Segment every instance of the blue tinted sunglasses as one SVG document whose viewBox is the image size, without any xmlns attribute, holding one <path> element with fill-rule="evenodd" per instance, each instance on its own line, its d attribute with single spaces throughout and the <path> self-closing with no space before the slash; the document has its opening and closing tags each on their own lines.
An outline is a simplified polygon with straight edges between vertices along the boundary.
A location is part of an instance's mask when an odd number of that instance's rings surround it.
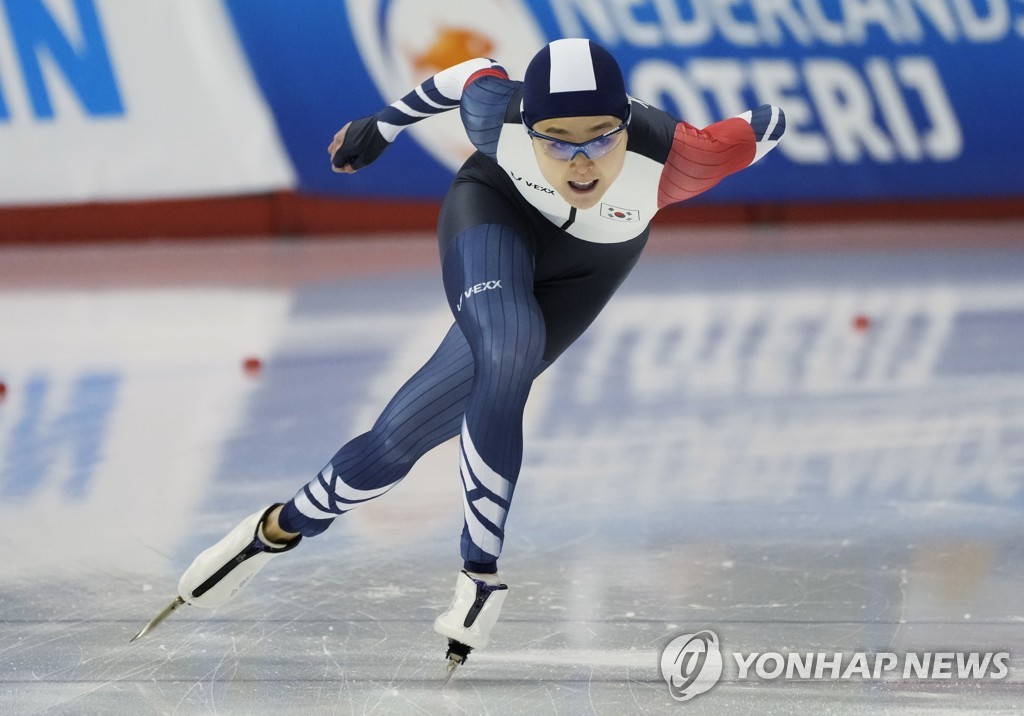
<svg viewBox="0 0 1024 716">
<path fill-rule="evenodd" d="M 625 120 L 617 127 L 599 136 L 585 142 L 579 143 L 569 142 L 537 132 L 530 128 L 523 118 L 523 123 L 529 136 L 538 140 L 542 151 L 551 158 L 562 161 L 571 161 L 577 154 L 581 153 L 591 160 L 596 160 L 606 155 L 616 147 L 621 140 L 623 131 L 628 127 L 631 117 L 631 109 Z"/>
</svg>

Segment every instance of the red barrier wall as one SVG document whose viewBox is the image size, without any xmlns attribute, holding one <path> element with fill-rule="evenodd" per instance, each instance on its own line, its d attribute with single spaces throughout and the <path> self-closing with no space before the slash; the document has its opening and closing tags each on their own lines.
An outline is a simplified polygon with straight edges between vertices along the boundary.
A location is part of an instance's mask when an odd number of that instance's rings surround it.
<svg viewBox="0 0 1024 716">
<path fill-rule="evenodd" d="M 0 208 L 0 244 L 62 243 L 249 236 L 294 236 L 359 234 L 434 229 L 438 208 L 437 202 L 391 202 L 379 200 L 346 201 L 281 193 L 225 198 Z M 663 210 L 654 221 L 658 224 L 817 223 L 831 222 L 1008 219 L 1024 219 L 1024 196 L 1001 199 L 873 203 L 718 205 L 680 205 Z"/>
</svg>

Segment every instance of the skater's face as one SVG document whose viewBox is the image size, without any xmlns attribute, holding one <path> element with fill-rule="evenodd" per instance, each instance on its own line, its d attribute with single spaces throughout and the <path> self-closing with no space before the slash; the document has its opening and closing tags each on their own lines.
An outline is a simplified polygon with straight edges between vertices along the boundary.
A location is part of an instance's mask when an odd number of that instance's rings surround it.
<svg viewBox="0 0 1024 716">
<path fill-rule="evenodd" d="M 587 209 L 596 205 L 621 172 L 626 155 L 627 133 L 623 121 L 611 115 L 544 119 L 532 126 L 532 142 L 538 165 L 543 176 L 555 190 L 569 205 L 578 209 Z M 568 145 L 583 145 L 575 148 Z"/>
</svg>

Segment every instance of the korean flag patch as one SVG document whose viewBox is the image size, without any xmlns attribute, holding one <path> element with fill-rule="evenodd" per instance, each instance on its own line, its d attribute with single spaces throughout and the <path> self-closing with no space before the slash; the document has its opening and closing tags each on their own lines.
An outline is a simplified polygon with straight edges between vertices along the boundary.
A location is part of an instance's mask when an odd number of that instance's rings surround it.
<svg viewBox="0 0 1024 716">
<path fill-rule="evenodd" d="M 605 218 L 621 222 L 638 222 L 640 219 L 640 211 L 633 209 L 626 209 L 603 203 L 601 205 L 601 215 Z"/>
</svg>

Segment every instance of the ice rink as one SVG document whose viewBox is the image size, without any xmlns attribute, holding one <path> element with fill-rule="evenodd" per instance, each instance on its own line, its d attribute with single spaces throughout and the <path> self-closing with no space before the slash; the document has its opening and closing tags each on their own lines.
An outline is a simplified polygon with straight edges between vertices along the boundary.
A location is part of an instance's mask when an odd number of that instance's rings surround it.
<svg viewBox="0 0 1024 716">
<path fill-rule="evenodd" d="M 290 498 L 351 437 L 367 429 L 387 399 L 432 351 L 451 321 L 442 293 L 434 240 L 427 236 L 0 249 L 0 567 L 0 714 L 31 714 L 735 714 L 1020 713 L 1024 708 L 1024 229 L 1020 222 L 732 228 L 656 227 L 649 251 L 597 323 L 535 384 L 526 419 L 525 463 L 509 519 L 501 573 L 511 590 L 490 647 L 474 654 L 445 687 L 444 640 L 432 632 L 432 621 L 447 605 L 460 564 L 461 494 L 455 442 L 436 448 L 392 492 L 273 562 L 235 602 L 212 612 L 185 606 L 139 642 L 128 640 L 174 597 L 178 576 L 199 552 L 256 509 Z M 679 636 L 706 630 L 718 635 L 724 669 L 717 686 L 684 702 L 675 700 L 659 666 L 663 648 Z M 858 655 L 892 654 L 900 666 L 879 673 L 771 674 L 772 658 L 742 674 L 736 658 L 767 654 L 840 656 L 843 673 Z M 902 672 L 911 657 L 932 660 L 923 674 Z M 989 668 L 965 672 L 959 660 L 974 654 Z M 260 371 L 242 370 L 249 357 L 260 360 Z"/>
</svg>

